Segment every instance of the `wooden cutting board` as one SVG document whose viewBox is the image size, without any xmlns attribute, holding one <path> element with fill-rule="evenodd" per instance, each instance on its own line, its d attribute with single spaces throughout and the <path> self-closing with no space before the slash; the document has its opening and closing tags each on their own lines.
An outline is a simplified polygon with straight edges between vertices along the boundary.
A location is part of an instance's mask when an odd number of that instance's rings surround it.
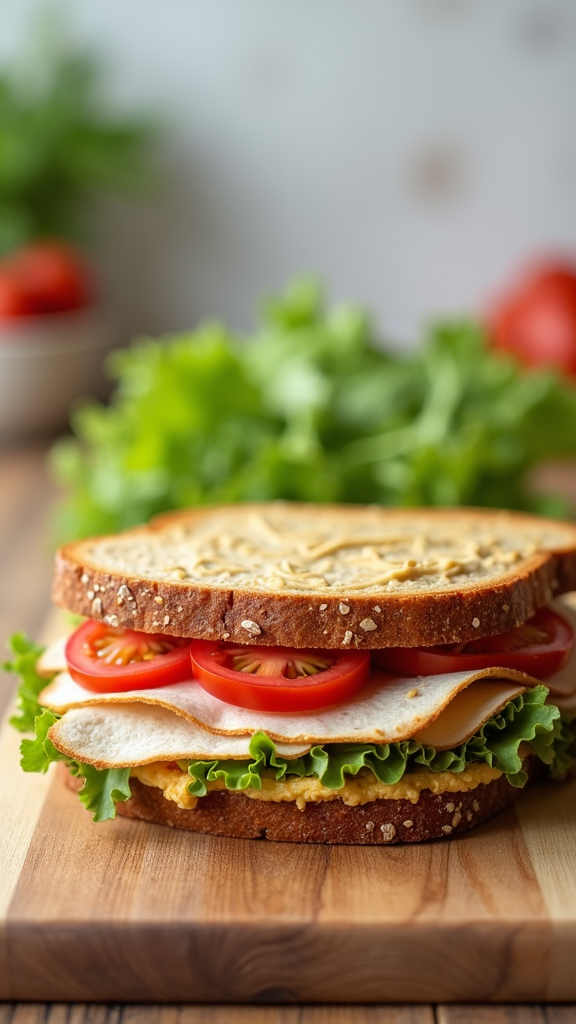
<svg viewBox="0 0 576 1024">
<path fill-rule="evenodd" d="M 25 775 L 18 767 L 18 735 L 5 725 L 0 736 L 0 873 L 0 995 L 1 999 L 213 1002 L 247 1002 L 570 1001 L 576 999 L 576 784 L 544 784 L 523 796 L 511 812 L 465 836 L 416 846 L 370 848 L 305 846 L 203 836 L 122 819 L 97 825 L 57 776 Z"/>
<path fill-rule="evenodd" d="M 483 827 L 455 838 L 418 845 L 357 848 L 286 844 L 198 835 L 125 819 L 96 824 L 56 774 L 25 774 L 19 767 L 19 735 L 5 723 L 0 731 L 0 999 L 52 1001 L 382 1003 L 405 1002 L 576 1001 L 576 783 L 544 783 L 522 796 L 513 809 Z M 57 616 L 46 625 L 45 640 L 62 632 L 62 620 Z"/>
</svg>

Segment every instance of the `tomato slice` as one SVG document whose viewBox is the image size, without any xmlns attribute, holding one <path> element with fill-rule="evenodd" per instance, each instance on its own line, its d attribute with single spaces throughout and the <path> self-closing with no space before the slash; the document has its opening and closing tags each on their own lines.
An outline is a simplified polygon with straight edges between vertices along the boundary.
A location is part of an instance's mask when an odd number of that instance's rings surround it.
<svg viewBox="0 0 576 1024">
<path fill-rule="evenodd" d="M 191 656 L 195 678 L 206 691 L 225 702 L 237 706 L 256 710 L 293 712 L 317 709 L 338 703 L 354 695 L 368 678 L 370 670 L 370 656 L 368 652 L 311 649 L 301 650 L 280 647 L 248 646 L 197 640 L 191 644 Z"/>
<path fill-rule="evenodd" d="M 544 679 L 560 669 L 567 661 L 574 642 L 574 635 L 571 627 L 561 616 L 547 608 L 543 608 L 522 625 L 502 634 L 461 643 L 415 648 L 395 648 L 381 649 L 373 654 L 375 662 L 385 670 L 405 675 L 427 675 L 490 668 L 510 668 L 525 672 L 539 679 Z"/>
<path fill-rule="evenodd" d="M 65 655 L 70 675 L 81 686 L 95 692 L 122 692 L 134 689 L 149 689 L 183 681 L 192 677 L 190 661 L 190 641 L 161 634 L 150 634 L 127 629 L 114 628 L 102 622 L 87 620 L 71 636 L 66 644 Z"/>
</svg>

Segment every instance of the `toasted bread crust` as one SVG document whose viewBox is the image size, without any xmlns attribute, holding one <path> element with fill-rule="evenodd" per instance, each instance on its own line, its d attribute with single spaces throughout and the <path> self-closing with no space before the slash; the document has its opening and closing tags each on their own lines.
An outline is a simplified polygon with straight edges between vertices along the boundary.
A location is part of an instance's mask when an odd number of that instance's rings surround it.
<svg viewBox="0 0 576 1024">
<path fill-rule="evenodd" d="M 448 837 L 475 827 L 495 816 L 513 803 L 523 791 L 510 785 L 504 776 L 465 792 L 436 794 L 423 790 L 416 805 L 407 800 L 379 799 L 360 806 L 349 806 L 340 801 L 309 803 L 303 812 L 292 802 L 264 802 L 252 800 L 240 793 L 225 790 L 215 791 L 200 799 L 194 810 L 183 809 L 164 797 L 159 788 L 144 785 L 133 777 L 130 781 L 132 796 L 127 802 L 117 804 L 118 815 L 190 831 L 236 838 L 266 839 L 283 842 L 359 845 L 388 845 Z M 64 771 L 68 787 L 78 792 L 82 781 Z M 538 774 L 540 764 L 531 757 L 530 775 Z"/>
<path fill-rule="evenodd" d="M 520 558 L 509 570 L 496 573 L 493 578 L 406 592 L 385 587 L 368 592 L 292 591 L 185 582 L 116 571 L 90 557 L 89 547 L 94 541 L 67 544 L 57 552 L 52 598 L 56 604 L 81 615 L 148 632 L 162 632 L 178 636 L 254 644 L 325 648 L 352 647 L 361 648 L 406 647 L 458 642 L 503 632 L 521 623 L 558 594 L 576 589 L 576 525 L 518 513 L 501 513 L 490 510 L 369 510 L 370 517 L 379 516 L 383 524 L 395 524 L 425 515 L 431 524 L 462 527 L 467 521 L 497 526 L 503 515 L 520 536 L 527 529 L 559 530 L 563 544 Z M 124 534 L 153 544 L 162 531 L 180 523 L 190 528 L 220 510 L 202 509 L 160 516 L 147 526 Z M 328 513 L 336 518 L 362 514 L 360 507 L 291 506 L 291 513 L 313 518 Z M 266 506 L 238 506 L 243 511 L 265 512 Z M 256 627 L 253 632 L 246 629 L 246 622 Z M 343 598 L 348 611 L 342 613 Z"/>
</svg>

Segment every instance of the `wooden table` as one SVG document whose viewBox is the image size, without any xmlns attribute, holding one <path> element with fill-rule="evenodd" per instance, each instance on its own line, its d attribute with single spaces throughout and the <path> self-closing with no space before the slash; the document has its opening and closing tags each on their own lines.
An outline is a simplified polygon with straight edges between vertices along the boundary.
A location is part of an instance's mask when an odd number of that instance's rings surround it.
<svg viewBox="0 0 576 1024">
<path fill-rule="evenodd" d="M 524 1005 L 384 1005 L 228 1006 L 208 1005 L 196 1006 L 72 1003 L 1 1003 L 0 1024 L 121 1024 L 158 1021 L 163 1024 L 291 1024 L 434 1024 L 545 1024 L 568 1024 L 576 1021 L 576 1004 Z M 55 493 L 45 473 L 45 446 L 0 451 L 0 639 L 22 628 L 32 636 L 39 635 L 47 614 L 51 564 L 49 517 Z M 0 710 L 4 709 L 10 698 L 11 681 L 5 678 L 0 691 Z"/>
</svg>

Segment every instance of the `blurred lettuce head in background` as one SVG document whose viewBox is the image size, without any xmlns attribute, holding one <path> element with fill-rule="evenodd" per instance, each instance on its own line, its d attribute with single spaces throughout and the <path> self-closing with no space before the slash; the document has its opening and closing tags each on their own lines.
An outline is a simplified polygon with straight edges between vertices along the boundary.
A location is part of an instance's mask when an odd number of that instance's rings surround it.
<svg viewBox="0 0 576 1024">
<path fill-rule="evenodd" d="M 26 47 L 11 66 L 0 69 L 0 256 L 33 239 L 47 237 L 85 240 L 95 198 L 106 193 L 138 193 L 149 189 L 156 177 L 151 161 L 151 151 L 158 135 L 158 123 L 149 118 L 111 113 L 103 95 L 107 70 L 100 58 L 74 44 L 69 35 L 64 10 L 54 6 L 41 9 L 31 30 Z"/>
<path fill-rule="evenodd" d="M 417 352 L 403 356 L 382 349 L 366 314 L 356 306 L 327 307 L 317 282 L 299 279 L 282 295 L 265 302 L 260 325 L 249 337 L 236 334 L 217 323 L 206 323 L 193 332 L 157 340 L 142 339 L 110 356 L 108 369 L 116 383 L 109 406 L 87 401 L 72 416 L 74 437 L 62 438 L 52 450 L 53 468 L 68 492 L 60 511 L 59 533 L 67 539 L 136 525 L 162 510 L 206 503 L 284 499 L 303 501 L 374 502 L 386 505 L 465 504 L 522 508 L 554 513 L 567 510 L 552 496 L 538 499 L 529 488 L 529 471 L 542 460 L 576 454 L 576 390 L 549 370 L 525 371 L 514 358 L 490 351 L 482 329 L 474 322 L 445 322 L 429 327 Z"/>
</svg>

